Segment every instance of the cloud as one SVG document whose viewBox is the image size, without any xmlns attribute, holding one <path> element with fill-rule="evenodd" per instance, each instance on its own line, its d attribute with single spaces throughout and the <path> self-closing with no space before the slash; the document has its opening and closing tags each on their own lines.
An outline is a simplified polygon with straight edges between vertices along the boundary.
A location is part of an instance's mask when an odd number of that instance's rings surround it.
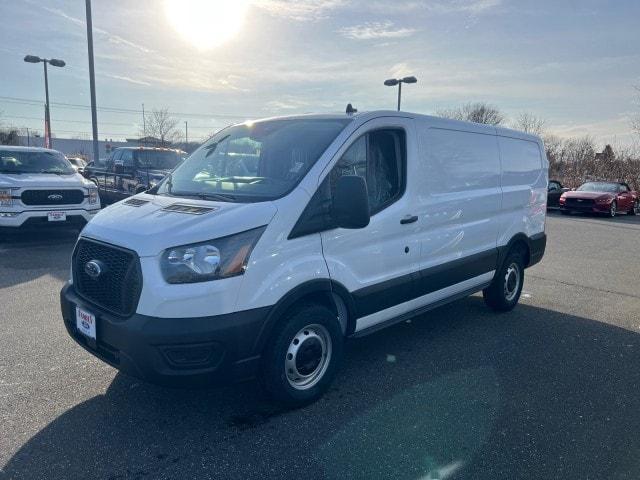
<svg viewBox="0 0 640 480">
<path fill-rule="evenodd" d="M 368 22 L 360 25 L 356 25 L 342 28 L 337 32 L 345 37 L 356 40 L 388 39 L 408 37 L 416 33 L 417 29 L 396 27 L 393 23 L 394 22 L 387 21 L 383 22 Z"/>
<path fill-rule="evenodd" d="M 389 70 L 390 75 L 396 78 L 401 78 L 405 76 L 414 74 L 417 71 L 406 63 L 399 63 L 392 66 Z"/>
<path fill-rule="evenodd" d="M 503 0 L 450 0 L 446 1 L 438 1 L 428 4 L 427 9 L 435 13 L 445 14 L 456 13 L 466 13 L 476 15 L 492 10 L 502 5 Z"/>
<path fill-rule="evenodd" d="M 152 53 L 152 50 L 142 45 L 130 41 L 120 36 L 111 33 L 103 29 L 98 28 L 94 26 L 93 29 L 93 33 L 104 36 L 111 44 L 122 45 L 133 48 L 143 53 Z M 86 24 L 84 20 L 67 14 L 63 10 L 42 6 L 40 7 L 48 12 L 63 18 L 80 27 L 86 28 Z"/>
<path fill-rule="evenodd" d="M 255 6 L 274 16 L 286 18 L 298 21 L 317 21 L 328 17 L 330 12 L 344 5 L 344 2 L 337 0 L 255 0 Z"/>
<path fill-rule="evenodd" d="M 151 84 L 147 82 L 142 80 L 138 80 L 127 76 L 123 76 L 110 74 L 107 74 L 107 77 L 128 82 L 133 84 L 145 86 L 150 86 Z"/>
</svg>

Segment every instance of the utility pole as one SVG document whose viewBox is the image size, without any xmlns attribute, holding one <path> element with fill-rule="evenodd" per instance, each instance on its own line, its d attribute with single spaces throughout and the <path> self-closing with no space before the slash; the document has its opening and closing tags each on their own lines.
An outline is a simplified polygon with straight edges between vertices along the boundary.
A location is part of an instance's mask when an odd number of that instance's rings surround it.
<svg viewBox="0 0 640 480">
<path fill-rule="evenodd" d="M 93 143 L 93 161 L 99 161 L 99 150 L 98 136 L 97 117 L 96 100 L 95 83 L 94 57 L 93 48 L 92 21 L 91 4 L 91 0 L 86 0 L 86 20 L 87 30 L 88 52 L 90 83 L 91 107 Z"/>
<path fill-rule="evenodd" d="M 142 103 L 142 107 L 143 127 L 143 143 L 146 147 L 146 140 L 147 136 L 146 131 L 146 117 L 145 112 L 144 103 Z"/>
<path fill-rule="evenodd" d="M 185 149 L 188 143 L 188 123 L 189 122 L 185 121 Z"/>
</svg>

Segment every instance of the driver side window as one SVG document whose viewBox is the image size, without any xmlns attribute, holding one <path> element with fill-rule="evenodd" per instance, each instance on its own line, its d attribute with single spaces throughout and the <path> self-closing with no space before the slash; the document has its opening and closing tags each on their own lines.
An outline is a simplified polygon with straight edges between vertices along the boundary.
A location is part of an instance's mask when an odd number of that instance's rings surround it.
<svg viewBox="0 0 640 480">
<path fill-rule="evenodd" d="M 367 184 L 370 212 L 372 216 L 386 208 L 402 196 L 406 181 L 406 135 L 403 129 L 383 129 L 370 132 L 358 138 L 347 150 L 321 184 L 289 236 L 293 238 L 336 228 L 331 215 L 333 194 L 340 176 L 356 175 L 364 178 Z"/>
<path fill-rule="evenodd" d="M 400 197 L 404 189 L 405 178 L 405 135 L 403 130 L 397 129 L 385 129 L 370 132 L 364 135 L 354 142 L 338 162 L 330 174 L 331 191 L 333 195 L 338 177 L 348 175 L 356 175 L 364 178 L 367 184 L 370 212 L 373 215 L 384 209 Z"/>
</svg>

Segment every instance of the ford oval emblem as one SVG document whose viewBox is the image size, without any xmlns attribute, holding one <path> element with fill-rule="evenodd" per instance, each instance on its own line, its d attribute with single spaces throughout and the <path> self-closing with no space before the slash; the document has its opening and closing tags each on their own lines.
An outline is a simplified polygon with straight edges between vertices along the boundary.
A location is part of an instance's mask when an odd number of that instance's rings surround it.
<svg viewBox="0 0 640 480">
<path fill-rule="evenodd" d="M 59 194 L 51 194 L 50 196 L 49 194 L 47 198 L 52 201 L 61 201 L 63 198 L 63 196 Z"/>
<path fill-rule="evenodd" d="M 103 263 L 98 260 L 89 260 L 84 266 L 84 270 L 87 275 L 93 279 L 97 279 L 105 272 L 105 267 Z"/>
</svg>

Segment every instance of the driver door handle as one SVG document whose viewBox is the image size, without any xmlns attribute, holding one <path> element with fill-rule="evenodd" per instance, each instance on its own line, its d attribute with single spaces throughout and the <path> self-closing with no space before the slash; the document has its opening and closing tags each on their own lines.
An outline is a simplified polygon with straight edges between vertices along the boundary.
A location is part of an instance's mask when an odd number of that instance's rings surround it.
<svg viewBox="0 0 640 480">
<path fill-rule="evenodd" d="M 412 215 L 408 215 L 406 216 L 400 220 L 400 222 L 402 225 L 414 223 L 418 221 L 418 216 Z"/>
</svg>

